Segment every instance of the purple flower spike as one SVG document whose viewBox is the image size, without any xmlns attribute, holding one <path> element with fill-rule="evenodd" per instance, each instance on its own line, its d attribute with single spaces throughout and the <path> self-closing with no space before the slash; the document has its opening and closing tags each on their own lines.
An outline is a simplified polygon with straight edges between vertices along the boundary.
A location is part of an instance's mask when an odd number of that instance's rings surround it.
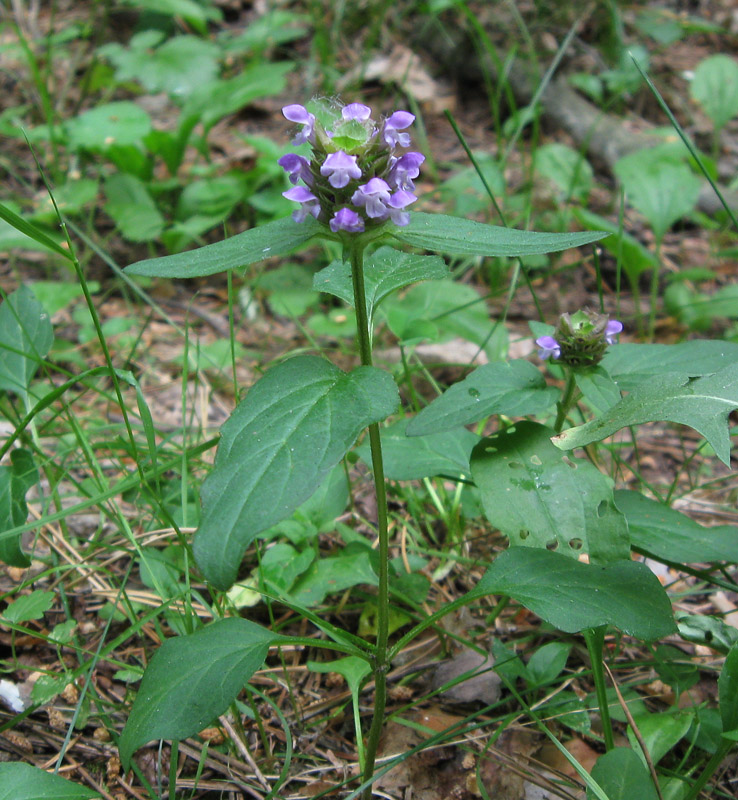
<svg viewBox="0 0 738 800">
<path fill-rule="evenodd" d="M 312 182 L 312 176 L 310 171 L 309 162 L 304 157 L 292 153 L 282 156 L 277 163 L 288 173 L 290 182 L 296 185 L 301 178 L 309 186 Z"/>
<path fill-rule="evenodd" d="M 356 120 L 363 122 L 369 119 L 371 115 L 371 109 L 367 106 L 360 103 L 352 103 L 342 108 L 342 116 L 344 120 Z"/>
<path fill-rule="evenodd" d="M 401 190 L 394 193 L 390 198 L 388 202 L 390 219 L 397 225 L 402 227 L 409 224 L 410 218 L 409 214 L 403 210 L 409 205 L 417 201 L 416 195 L 405 191 Z"/>
<path fill-rule="evenodd" d="M 286 119 L 295 123 L 302 124 L 304 127 L 293 140 L 293 145 L 298 145 L 308 141 L 312 141 L 315 121 L 315 116 L 307 111 L 304 106 L 297 104 L 292 104 L 282 108 L 282 112 Z"/>
<path fill-rule="evenodd" d="M 615 344 L 617 335 L 623 330 L 623 324 L 617 320 L 610 320 L 607 324 L 605 330 L 605 340 L 608 345 Z"/>
<path fill-rule="evenodd" d="M 412 192 L 416 188 L 412 180 L 419 176 L 419 170 L 420 166 L 425 160 L 425 156 L 420 153 L 414 152 L 407 152 L 399 158 L 393 159 L 389 175 L 389 180 L 398 189 Z"/>
<path fill-rule="evenodd" d="M 329 184 L 337 189 L 345 187 L 351 179 L 359 179 L 362 173 L 357 164 L 357 156 L 349 156 L 343 151 L 338 151 L 328 155 L 320 170 L 321 175 L 328 177 Z"/>
<path fill-rule="evenodd" d="M 293 212 L 292 217 L 295 222 L 302 223 L 310 213 L 317 219 L 320 212 L 320 206 L 318 198 L 306 188 L 302 186 L 296 186 L 282 193 L 287 199 L 300 203 L 301 207 Z"/>
<path fill-rule="evenodd" d="M 376 177 L 359 187 L 352 197 L 351 201 L 356 206 L 365 208 L 367 216 L 374 219 L 379 219 L 386 218 L 388 214 L 388 210 L 387 205 L 390 200 L 390 188 L 386 181 Z"/>
<path fill-rule="evenodd" d="M 353 233 L 359 233 L 364 231 L 364 223 L 360 216 L 354 211 L 348 208 L 344 207 L 336 213 L 329 223 L 331 230 L 335 233 L 341 230 Z"/>
<path fill-rule="evenodd" d="M 398 145 L 402 147 L 406 147 L 410 145 L 410 136 L 406 133 L 399 133 L 397 132 L 410 126 L 415 119 L 414 115 L 406 111 L 395 111 L 385 122 L 383 132 L 383 137 L 386 144 L 391 147 Z"/>
<path fill-rule="evenodd" d="M 535 343 L 540 349 L 538 355 L 540 359 L 545 360 L 549 358 L 558 359 L 561 354 L 561 348 L 558 342 L 551 336 L 544 336 L 537 338 Z"/>
</svg>

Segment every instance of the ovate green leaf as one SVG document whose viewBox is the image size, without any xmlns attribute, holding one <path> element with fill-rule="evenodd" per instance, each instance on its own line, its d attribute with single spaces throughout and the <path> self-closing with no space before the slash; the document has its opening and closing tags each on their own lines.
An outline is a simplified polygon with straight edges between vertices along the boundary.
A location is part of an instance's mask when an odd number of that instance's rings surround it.
<svg viewBox="0 0 738 800">
<path fill-rule="evenodd" d="M 318 488 L 328 473 L 345 454 L 358 435 L 367 425 L 384 419 L 396 409 L 398 402 L 397 387 L 389 374 L 374 367 L 360 367 L 347 375 L 325 359 L 312 356 L 299 356 L 288 360 L 271 369 L 253 386 L 225 424 L 213 469 L 202 487 L 203 517 L 194 542 L 196 560 L 208 579 L 219 588 L 226 589 L 235 581 L 243 551 L 257 534 L 287 517 Z"/>
<path fill-rule="evenodd" d="M 62 777 L 22 762 L 0 763 L 0 800 L 92 800 L 100 797 L 100 793 L 75 784 Z"/>
<path fill-rule="evenodd" d="M 139 690 L 119 742 L 121 761 L 127 771 L 132 754 L 141 746 L 154 739 L 179 740 L 196 733 L 225 711 L 251 676 L 263 663 L 271 644 L 288 639 L 245 619 L 227 618 L 212 623 L 190 635 L 168 639 L 154 655 L 144 674 Z"/>
<path fill-rule="evenodd" d="M 660 800 L 653 783 L 649 771 L 635 752 L 627 748 L 618 747 L 600 756 L 592 770 L 592 777 L 605 792 L 609 800 L 632 800 L 636 798 L 640 800 Z M 587 795 L 588 800 L 592 800 L 595 796 L 589 789 Z"/>
<path fill-rule="evenodd" d="M 0 389 L 25 395 L 42 360 L 47 354 L 53 342 L 53 330 L 48 314 L 38 301 L 32 290 L 23 285 L 5 300 L 0 308 Z"/>
<path fill-rule="evenodd" d="M 560 630 L 571 633 L 598 626 L 610 624 L 635 637 L 649 641 L 667 636 L 676 630 L 668 596 L 656 577 L 644 563 L 630 561 L 620 561 L 604 566 L 588 565 L 549 550 L 514 547 L 501 553 L 479 583 L 468 596 L 473 598 L 489 594 L 508 595 Z"/>
</svg>

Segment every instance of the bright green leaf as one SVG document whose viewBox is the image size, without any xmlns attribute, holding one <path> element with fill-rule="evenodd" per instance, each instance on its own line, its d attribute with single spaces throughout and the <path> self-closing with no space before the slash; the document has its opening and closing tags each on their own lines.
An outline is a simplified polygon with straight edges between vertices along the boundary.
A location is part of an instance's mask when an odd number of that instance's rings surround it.
<svg viewBox="0 0 738 800">
<path fill-rule="evenodd" d="M 0 800 L 90 800 L 101 798 L 99 793 L 71 782 L 60 776 L 22 762 L 0 763 Z"/>
<path fill-rule="evenodd" d="M 113 145 L 137 144 L 151 129 L 151 120 L 148 114 L 133 101 L 119 101 L 98 106 L 77 116 L 66 123 L 70 147 L 105 150 Z"/>
<path fill-rule="evenodd" d="M 564 450 L 580 447 L 606 438 L 624 427 L 655 421 L 666 421 L 688 425 L 696 430 L 706 438 L 721 461 L 729 466 L 731 445 L 728 430 L 728 416 L 738 405 L 738 361 L 712 375 L 691 379 L 678 375 L 655 376 L 650 382 L 638 386 L 600 418 L 567 430 L 553 439 L 555 445 Z"/>
<path fill-rule="evenodd" d="M 669 635 L 676 630 L 668 596 L 656 577 L 644 563 L 630 561 L 620 561 L 604 566 L 587 565 L 558 553 L 542 549 L 514 547 L 501 553 L 475 588 L 467 595 L 470 599 L 489 594 L 501 594 L 510 596 L 556 628 L 568 633 L 610 624 L 635 637 L 650 641 Z"/>
<path fill-rule="evenodd" d="M 53 604 L 55 596 L 53 592 L 36 590 L 27 595 L 21 596 L 12 603 L 4 610 L 3 615 L 6 619 L 12 622 L 19 623 L 31 620 L 40 619 L 46 611 L 50 609 Z"/>
<path fill-rule="evenodd" d="M 609 800 L 632 800 L 636 798 L 640 800 L 660 800 L 652 781 L 648 770 L 635 752 L 627 748 L 617 747 L 600 756 L 592 770 L 591 775 L 605 792 Z M 588 789 L 587 800 L 592 800 L 596 796 Z"/>
<path fill-rule="evenodd" d="M 614 504 L 612 481 L 588 461 L 566 458 L 551 442 L 552 430 L 534 422 L 521 422 L 481 441 L 474 449 L 471 460 L 472 477 L 480 490 L 486 518 L 510 539 L 511 545 L 529 548 L 549 548 L 575 559 L 587 552 L 593 562 L 603 563 L 631 558 L 627 523 Z"/>
<path fill-rule="evenodd" d="M 585 202 L 590 192 L 593 180 L 593 169 L 583 155 L 565 144 L 555 142 L 543 145 L 536 150 L 534 158 L 534 165 L 536 172 L 548 179 L 555 185 L 558 190 L 562 200 L 569 200 L 573 198 L 581 202 Z"/>
<path fill-rule="evenodd" d="M 18 248 L 33 248 L 32 242 L 36 242 L 44 248 L 54 252 L 68 260 L 72 260 L 72 256 L 66 248 L 47 233 L 23 218 L 7 205 L 0 204 L 0 220 L 8 224 L 0 226 L 0 247 L 3 251 Z M 14 233 L 13 229 L 19 233 Z"/>
<path fill-rule="evenodd" d="M 470 220 L 438 214 L 411 212 L 409 225 L 393 231 L 393 236 L 401 242 L 423 249 L 455 255 L 504 256 L 519 256 L 555 252 L 592 243 L 607 235 L 600 232 L 564 233 L 548 233 L 525 231 L 488 225 Z"/>
<path fill-rule="evenodd" d="M 497 362 L 486 364 L 474 370 L 463 380 L 453 385 L 421 411 L 407 426 L 408 436 L 421 436 L 474 423 L 496 413 L 514 417 L 540 413 L 554 406 L 559 394 L 557 389 L 548 387 L 544 377 L 534 365 L 522 359 L 517 359 L 509 362 Z"/>
<path fill-rule="evenodd" d="M 689 711 L 672 711 L 636 717 L 634 721 L 644 742 L 653 764 L 657 764 L 664 756 L 686 736 L 694 720 L 694 714 Z M 630 725 L 627 731 L 628 738 L 632 748 L 636 753 L 640 751 L 640 745 Z"/>
<path fill-rule="evenodd" d="M 270 644 L 288 639 L 243 618 L 225 618 L 217 621 L 189 635 L 166 640 L 155 654 L 145 672 L 137 695 L 119 742 L 119 752 L 124 768 L 128 770 L 131 757 L 140 746 L 154 739 L 180 740 L 196 733 L 225 711 L 251 676 L 264 663 Z"/>
<path fill-rule="evenodd" d="M 132 175 L 120 173 L 115 173 L 105 181 L 105 192 L 107 199 L 104 209 L 112 217 L 124 238 L 134 242 L 147 242 L 160 237 L 164 227 L 164 220 L 146 186 L 141 180 Z"/>
<path fill-rule="evenodd" d="M 208 579 L 221 589 L 227 589 L 235 580 L 243 552 L 257 534 L 287 517 L 318 488 L 327 474 L 345 454 L 358 435 L 367 425 L 384 419 L 396 409 L 398 402 L 397 388 L 389 374 L 374 367 L 359 367 L 348 375 L 324 359 L 313 356 L 299 356 L 287 360 L 268 371 L 251 389 L 222 428 L 221 439 L 213 469 L 202 487 L 203 517 L 194 542 L 196 560 Z"/>
<path fill-rule="evenodd" d="M 733 57 L 723 54 L 717 54 L 704 59 L 696 68 L 693 80 L 690 86 L 690 91 L 693 98 L 702 105 L 704 111 L 719 131 L 738 113 L 738 64 Z"/>
<path fill-rule="evenodd" d="M 141 261 L 127 267 L 125 272 L 132 274 L 170 278 L 185 278 L 200 277 L 242 267 L 271 257 L 283 255 L 303 245 L 314 236 L 324 232 L 324 228 L 310 216 L 300 225 L 288 217 L 253 228 L 232 237 L 198 249 L 160 258 Z"/>
<path fill-rule="evenodd" d="M 344 548 L 338 555 L 316 559 L 298 581 L 286 598 L 304 607 L 313 607 L 319 605 L 327 595 L 337 593 L 360 584 L 376 586 L 379 580 L 371 564 L 371 554 L 366 546 L 353 544 Z"/>
<path fill-rule="evenodd" d="M 25 395 L 42 360 L 48 353 L 53 342 L 53 330 L 48 314 L 29 287 L 24 284 L 4 301 L 0 309 L 0 389 Z"/>
</svg>

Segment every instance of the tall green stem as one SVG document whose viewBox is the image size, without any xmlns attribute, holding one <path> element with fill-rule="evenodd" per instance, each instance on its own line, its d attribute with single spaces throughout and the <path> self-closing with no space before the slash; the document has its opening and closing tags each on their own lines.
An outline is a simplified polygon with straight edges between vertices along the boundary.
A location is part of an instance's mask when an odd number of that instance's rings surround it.
<svg viewBox="0 0 738 800">
<path fill-rule="evenodd" d="M 557 414 L 554 426 L 555 433 L 560 433 L 566 420 L 566 418 L 573 403 L 576 386 L 574 371 L 565 368 L 566 374 L 566 383 L 562 398 L 557 404 Z"/>
<path fill-rule="evenodd" d="M 386 678 L 388 667 L 389 593 L 389 544 L 386 489 L 379 426 L 375 422 L 368 429 L 370 443 L 373 475 L 377 500 L 379 557 L 376 648 L 372 665 L 375 688 L 374 713 L 367 739 L 363 780 L 369 780 L 373 775 L 379 741 L 383 726 L 386 701 Z M 355 309 L 356 313 L 358 346 L 362 365 L 372 366 L 372 340 L 366 302 L 363 266 L 363 256 L 366 243 L 359 237 L 352 237 L 345 247 L 345 253 L 349 258 L 351 266 Z M 370 785 L 364 792 L 364 800 L 371 800 L 372 790 Z"/>
<path fill-rule="evenodd" d="M 606 750 L 611 751 L 614 746 L 614 739 L 609 709 L 603 664 L 603 658 L 605 631 L 605 626 L 583 631 L 590 658 L 597 699 L 600 711 Z"/>
</svg>

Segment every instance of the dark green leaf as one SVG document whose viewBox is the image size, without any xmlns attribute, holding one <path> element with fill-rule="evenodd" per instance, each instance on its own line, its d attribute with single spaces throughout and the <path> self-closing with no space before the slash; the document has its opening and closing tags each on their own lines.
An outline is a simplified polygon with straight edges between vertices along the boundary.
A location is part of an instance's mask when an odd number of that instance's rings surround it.
<svg viewBox="0 0 738 800">
<path fill-rule="evenodd" d="M 309 216 L 303 223 L 299 224 L 288 218 L 274 221 L 251 229 L 225 240 L 198 249 L 160 258 L 141 261 L 127 267 L 126 273 L 169 278 L 188 278 L 205 276 L 246 266 L 252 263 L 276 256 L 283 255 L 303 245 L 313 237 L 327 230 Z"/>
<path fill-rule="evenodd" d="M 618 747 L 600 756 L 591 772 L 592 777 L 605 792 L 609 800 L 632 800 L 636 798 L 640 800 L 660 800 L 651 779 L 650 774 L 643 762 L 635 752 L 627 748 Z M 595 794 L 588 789 L 587 796 L 588 800 L 594 800 Z"/>
<path fill-rule="evenodd" d="M 12 566 L 21 567 L 28 567 L 32 561 L 21 548 L 21 534 L 7 537 L 3 536 L 4 532 L 25 524 L 28 514 L 25 496 L 29 489 L 38 483 L 39 475 L 31 453 L 27 450 L 18 448 L 10 452 L 11 465 L 0 466 L 0 560 Z"/>
<path fill-rule="evenodd" d="M 569 633 L 610 624 L 635 637 L 649 641 L 669 635 L 676 630 L 669 599 L 657 578 L 644 563 L 629 561 L 620 561 L 604 566 L 587 565 L 558 553 L 540 549 L 515 547 L 500 554 L 477 586 L 467 597 L 474 598 L 489 594 L 502 594 L 510 596 L 556 628 Z"/>
<path fill-rule="evenodd" d="M 738 527 L 729 525 L 704 527 L 684 514 L 634 491 L 619 490 L 615 492 L 615 503 L 628 521 L 632 545 L 638 550 L 673 563 L 731 562 L 738 563 Z"/>
<path fill-rule="evenodd" d="M 522 422 L 482 440 L 474 449 L 471 460 L 472 476 L 481 493 L 485 514 L 490 522 L 510 539 L 511 545 L 555 550 L 575 559 L 588 552 L 593 562 L 602 563 L 631 558 L 627 522 L 614 505 L 612 481 L 587 461 L 567 458 L 550 442 L 553 430 L 533 422 Z"/>
<path fill-rule="evenodd" d="M 124 768 L 128 770 L 131 757 L 140 746 L 154 739 L 180 740 L 196 733 L 225 711 L 251 676 L 264 663 L 270 644 L 287 639 L 243 618 L 227 618 L 216 621 L 190 635 L 167 639 L 154 655 L 144 674 L 142 682 L 119 742 L 119 752 Z"/>
<path fill-rule="evenodd" d="M 0 390 L 4 389 L 19 394 L 25 394 L 42 360 L 47 354 L 53 342 L 53 330 L 48 314 L 38 301 L 30 288 L 23 285 L 7 298 L 0 308 Z"/>
<path fill-rule="evenodd" d="M 694 340 L 673 345 L 624 343 L 609 348 L 600 365 L 611 377 L 622 391 L 631 391 L 641 383 L 652 381 L 655 376 L 674 373 L 689 377 L 699 377 L 714 373 L 731 364 L 738 362 L 738 343 L 715 340 Z"/>
<path fill-rule="evenodd" d="M 513 417 L 539 413 L 553 406 L 558 398 L 558 390 L 547 387 L 544 377 L 537 368 L 527 361 L 518 359 L 508 362 L 498 362 L 486 364 L 473 371 L 463 380 L 453 385 L 421 411 L 407 426 L 407 436 L 418 436 L 458 427 L 476 422 L 494 414 L 502 414 Z"/>
<path fill-rule="evenodd" d="M 322 357 L 300 356 L 288 360 L 271 369 L 253 386 L 225 424 L 213 469 L 202 487 L 203 519 L 194 541 L 195 558 L 208 579 L 219 588 L 226 589 L 235 581 L 243 551 L 257 534 L 287 517 L 318 488 L 327 474 L 345 454 L 358 435 L 367 425 L 384 419 L 396 409 L 398 402 L 397 388 L 389 374 L 373 367 L 360 367 L 347 375 Z"/>
<path fill-rule="evenodd" d="M 564 450 L 580 447 L 606 438 L 624 427 L 655 421 L 668 421 L 687 425 L 695 429 L 706 438 L 721 461 L 729 466 L 731 445 L 728 430 L 728 416 L 738 405 L 738 361 L 711 375 L 691 380 L 680 375 L 655 376 L 650 382 L 640 385 L 602 416 L 588 423 L 565 431 L 553 440 L 556 445 Z"/>
<path fill-rule="evenodd" d="M 313 607 L 319 605 L 327 595 L 334 594 L 360 584 L 376 586 L 378 582 L 377 576 L 371 565 L 371 552 L 362 545 L 348 545 L 339 555 L 316 559 L 307 571 L 298 581 L 294 588 L 286 596 L 288 600 L 304 607 Z"/>
<path fill-rule="evenodd" d="M 595 242 L 607 235 L 601 232 L 567 233 L 547 233 L 519 230 L 488 225 L 470 220 L 438 214 L 412 212 L 410 224 L 393 232 L 394 237 L 402 242 L 422 249 L 457 255 L 502 256 L 520 256 L 555 252 Z"/>
<path fill-rule="evenodd" d="M 381 435 L 385 475 L 389 480 L 415 480 L 440 475 L 454 476 L 470 474 L 469 458 L 474 446 L 480 439 L 477 435 L 463 428 L 409 438 L 406 434 L 407 420 L 402 419 L 381 430 Z M 365 441 L 358 449 L 359 454 L 369 465 L 371 462 L 369 444 Z"/>
<path fill-rule="evenodd" d="M 0 763 L 0 800 L 92 800 L 100 797 L 99 792 L 74 784 L 62 777 L 45 771 L 37 767 L 21 762 Z"/>
<path fill-rule="evenodd" d="M 668 712 L 649 714 L 635 718 L 635 722 L 647 750 L 651 757 L 653 764 L 657 764 L 664 756 L 686 736 L 694 720 L 694 714 L 690 711 Z M 640 744 L 630 726 L 627 731 L 628 738 L 632 748 L 636 751 L 640 750 Z"/>
<path fill-rule="evenodd" d="M 402 252 L 386 246 L 380 248 L 365 259 L 364 269 L 365 291 L 369 315 L 372 316 L 377 305 L 387 296 L 398 289 L 419 281 L 443 279 L 449 274 L 448 268 L 439 256 L 421 256 Z M 325 292 L 338 297 L 350 305 L 354 306 L 353 288 L 350 264 L 339 260 L 333 262 L 314 276 L 313 287 L 316 291 Z"/>
<path fill-rule="evenodd" d="M 722 723 L 723 734 L 738 732 L 738 643 L 731 648 L 724 662 L 718 682 L 719 698 L 719 705 Z"/>
</svg>

